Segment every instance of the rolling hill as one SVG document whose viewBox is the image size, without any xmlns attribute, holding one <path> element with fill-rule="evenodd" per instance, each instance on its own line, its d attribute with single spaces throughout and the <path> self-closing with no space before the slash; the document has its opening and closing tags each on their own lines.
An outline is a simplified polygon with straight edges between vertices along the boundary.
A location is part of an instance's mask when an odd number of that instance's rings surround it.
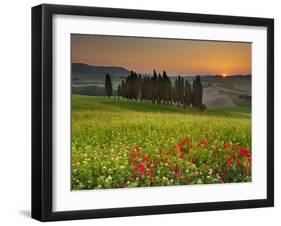
<svg viewBox="0 0 281 226">
<path fill-rule="evenodd" d="M 72 63 L 72 73 L 74 77 L 85 76 L 103 76 L 107 73 L 114 77 L 115 76 L 119 77 L 126 76 L 130 73 L 130 71 L 123 67 L 113 66 L 97 66 L 89 65 L 81 63 Z"/>
</svg>

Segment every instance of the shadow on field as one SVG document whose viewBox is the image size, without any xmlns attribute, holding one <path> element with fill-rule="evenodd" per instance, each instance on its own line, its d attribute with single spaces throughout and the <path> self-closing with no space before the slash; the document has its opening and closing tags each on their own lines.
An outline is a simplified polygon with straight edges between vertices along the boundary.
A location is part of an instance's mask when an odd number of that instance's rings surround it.
<svg viewBox="0 0 281 226">
<path fill-rule="evenodd" d="M 147 103 L 138 101 L 122 100 L 116 100 L 111 99 L 113 100 L 104 100 L 101 102 L 105 105 L 109 105 L 112 107 L 117 109 L 131 111 L 155 113 L 159 112 L 164 113 L 171 113 L 190 114 L 200 116 L 200 115 L 204 116 L 208 115 L 209 116 L 235 117 L 242 118 L 250 118 L 251 116 L 251 111 L 249 108 L 241 107 L 219 108 L 214 108 L 206 110 L 208 111 L 203 112 L 196 109 L 189 108 L 185 108 L 185 109 L 181 106 L 179 107 L 175 106 L 155 104 L 151 103 Z"/>
<path fill-rule="evenodd" d="M 188 111 L 186 110 L 185 110 L 181 107 L 172 106 L 168 105 L 156 104 L 143 102 L 139 101 L 123 100 L 116 100 L 111 99 L 113 100 L 103 100 L 102 103 L 105 104 L 109 104 L 110 106 L 122 109 L 133 111 L 144 112 L 148 112 L 175 113 L 184 113 Z"/>
</svg>

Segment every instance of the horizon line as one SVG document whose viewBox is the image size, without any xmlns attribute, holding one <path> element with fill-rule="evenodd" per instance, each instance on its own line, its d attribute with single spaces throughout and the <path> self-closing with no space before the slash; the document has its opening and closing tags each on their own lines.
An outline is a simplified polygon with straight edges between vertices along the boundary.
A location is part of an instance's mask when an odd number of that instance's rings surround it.
<svg viewBox="0 0 281 226">
<path fill-rule="evenodd" d="M 250 73 L 242 73 L 244 74 L 238 73 L 228 74 L 225 76 L 222 74 L 204 73 L 193 73 L 179 74 L 181 73 L 173 74 L 175 73 L 169 74 L 167 70 L 161 70 L 163 74 L 164 71 L 166 71 L 167 75 L 173 77 L 181 76 L 184 77 L 193 77 L 198 75 L 201 76 L 218 76 L 223 77 L 240 76 L 252 76 L 252 74 Z M 127 70 L 130 72 L 132 71 L 138 73 L 136 74 L 149 75 L 153 74 L 153 71 L 159 72 L 159 70 L 157 71 L 156 69 L 152 69 L 151 72 L 138 72 L 134 70 L 128 69 L 128 68 L 124 66 L 110 65 L 94 65 L 86 63 L 80 62 L 71 62 L 71 64 L 82 64 L 91 67 L 111 67 L 122 68 Z"/>
</svg>

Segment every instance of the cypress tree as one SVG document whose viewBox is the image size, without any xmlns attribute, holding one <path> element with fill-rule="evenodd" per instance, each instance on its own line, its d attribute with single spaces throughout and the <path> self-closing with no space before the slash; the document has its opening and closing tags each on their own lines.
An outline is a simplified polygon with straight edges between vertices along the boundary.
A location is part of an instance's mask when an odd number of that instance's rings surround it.
<svg viewBox="0 0 281 226">
<path fill-rule="evenodd" d="M 180 85 L 181 80 L 180 76 L 178 76 L 177 83 L 177 102 L 179 107 L 180 103 L 180 91 L 181 83 Z"/>
<path fill-rule="evenodd" d="M 187 80 L 186 79 L 185 86 L 185 99 L 184 97 L 185 101 L 185 105 L 189 107 L 191 105 L 192 95 L 190 82 Z"/>
<path fill-rule="evenodd" d="M 180 89 L 181 94 L 180 97 L 181 104 L 184 104 L 184 79 L 185 78 L 181 77 L 181 83 L 180 81 L 181 87 L 180 86 L 181 91 Z"/>
<path fill-rule="evenodd" d="M 137 96 L 137 98 L 141 99 L 140 100 L 141 102 L 142 96 L 141 98 L 142 84 L 142 76 L 140 73 L 137 80 L 138 85 Z"/>
<path fill-rule="evenodd" d="M 158 90 L 157 95 L 157 103 L 160 104 L 163 99 L 163 86 L 162 88 L 163 84 L 162 77 L 160 73 L 158 74 L 157 85 L 157 92 Z"/>
<path fill-rule="evenodd" d="M 140 83 L 140 100 L 143 101 L 145 97 L 145 89 L 144 91 L 145 83 L 145 76 L 142 76 Z"/>
<path fill-rule="evenodd" d="M 147 76 L 144 76 L 143 81 L 143 97 L 146 102 L 147 102 Z"/>
<path fill-rule="evenodd" d="M 153 70 L 153 78 L 151 78 L 152 98 L 152 99 L 153 104 L 157 99 L 158 93 L 158 87 L 159 89 L 158 84 L 157 74 L 155 70 Z"/>
<path fill-rule="evenodd" d="M 192 101 L 192 105 L 196 107 L 200 107 L 202 104 L 203 91 L 203 87 L 201 83 L 201 79 L 199 75 L 197 75 L 193 83 L 193 90 Z"/>
<path fill-rule="evenodd" d="M 153 92 L 154 94 L 154 90 L 153 88 L 155 84 L 153 84 L 153 80 L 152 78 L 148 76 L 148 102 L 150 101 L 154 103 L 155 99 L 154 98 Z"/>
<path fill-rule="evenodd" d="M 166 101 L 168 104 L 171 100 L 171 82 L 168 76 L 167 75 L 166 71 L 163 71 L 163 93 L 164 105 Z"/>
<path fill-rule="evenodd" d="M 121 85 L 121 92 L 120 92 L 122 97 L 125 98 L 126 96 L 125 88 L 125 84 L 124 80 L 122 80 Z"/>
<path fill-rule="evenodd" d="M 138 77 L 136 72 L 133 72 L 133 80 L 132 80 L 133 82 L 132 87 L 133 85 L 132 91 L 132 95 L 135 100 L 137 100 L 138 96 Z"/>
<path fill-rule="evenodd" d="M 168 97 L 167 101 L 171 103 L 169 104 L 172 105 L 172 84 L 170 79 L 167 75 L 167 81 L 168 85 L 166 86 L 168 86 L 167 91 L 168 92 L 167 97 Z"/>
<path fill-rule="evenodd" d="M 107 72 L 105 79 L 105 87 L 106 95 L 109 97 L 113 96 L 112 95 L 112 85 L 110 76 Z"/>
<path fill-rule="evenodd" d="M 180 96 L 179 90 L 179 86 L 180 88 L 179 83 L 179 79 L 178 77 L 175 81 L 174 94 L 175 104 L 176 102 L 179 108 L 179 94 Z"/>
<path fill-rule="evenodd" d="M 127 85 L 128 95 L 129 99 L 132 99 L 133 97 L 133 70 L 132 72 L 131 70 L 130 75 L 127 80 Z"/>
<path fill-rule="evenodd" d="M 118 100 L 121 95 L 122 97 L 121 90 L 121 86 L 122 85 L 118 84 L 117 92 Z"/>
</svg>

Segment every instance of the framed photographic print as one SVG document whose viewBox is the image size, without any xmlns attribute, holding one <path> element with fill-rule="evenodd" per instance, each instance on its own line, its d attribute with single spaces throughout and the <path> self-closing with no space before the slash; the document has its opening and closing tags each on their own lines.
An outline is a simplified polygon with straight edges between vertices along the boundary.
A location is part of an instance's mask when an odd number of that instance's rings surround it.
<svg viewBox="0 0 281 226">
<path fill-rule="evenodd" d="M 269 207 L 274 205 L 274 55 L 274 19 L 152 11 L 43 4 L 32 8 L 32 217 L 41 221 L 47 221 L 124 216 L 263 207 Z"/>
</svg>

